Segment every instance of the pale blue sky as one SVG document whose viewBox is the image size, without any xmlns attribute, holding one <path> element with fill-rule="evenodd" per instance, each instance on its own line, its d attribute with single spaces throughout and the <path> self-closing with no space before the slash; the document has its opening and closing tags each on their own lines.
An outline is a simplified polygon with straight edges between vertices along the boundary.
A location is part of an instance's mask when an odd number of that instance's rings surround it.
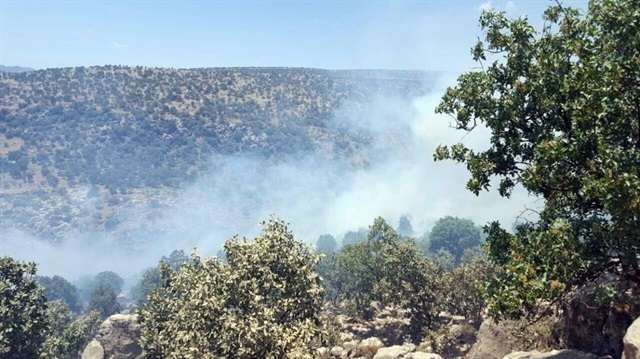
<svg viewBox="0 0 640 359">
<path fill-rule="evenodd" d="M 527 15 L 538 21 L 543 10 L 553 2 L 547 0 L 513 1 L 452 0 L 446 1 L 175 1 L 168 0 L 38 1 L 0 0 L 0 64 L 39 68 L 117 64 L 182 68 L 232 66 L 282 66 L 339 69 L 368 68 L 464 71 L 474 66 L 470 59 L 470 48 L 480 34 L 477 24 L 480 8 L 490 5 L 513 16 Z M 585 7 L 587 0 L 563 0 L 564 5 Z"/>
</svg>

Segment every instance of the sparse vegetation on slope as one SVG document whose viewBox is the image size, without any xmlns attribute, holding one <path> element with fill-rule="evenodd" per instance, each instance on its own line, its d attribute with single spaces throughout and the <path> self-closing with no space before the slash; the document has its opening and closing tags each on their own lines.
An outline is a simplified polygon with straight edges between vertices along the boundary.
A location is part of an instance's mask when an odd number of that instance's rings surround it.
<svg viewBox="0 0 640 359">
<path fill-rule="evenodd" d="M 133 202 L 152 201 L 165 205 L 178 186 L 193 180 L 210 169 L 212 158 L 217 155 L 255 156 L 273 163 L 289 157 L 314 152 L 327 159 L 337 158 L 357 166 L 366 165 L 369 160 L 367 151 L 371 140 L 365 127 L 355 131 L 346 123 L 363 114 L 375 95 L 388 94 L 406 98 L 424 94 L 430 73 L 403 71 L 336 71 L 288 68 L 225 68 L 180 70 L 138 67 L 105 66 L 53 69 L 22 73 L 5 73 L 0 79 L 0 170 L 2 225 L 19 227 L 42 236 L 56 236 L 72 228 L 91 226 L 111 231 L 122 224 L 112 213 Z M 78 199 L 82 199 L 83 209 L 78 206 Z"/>
</svg>

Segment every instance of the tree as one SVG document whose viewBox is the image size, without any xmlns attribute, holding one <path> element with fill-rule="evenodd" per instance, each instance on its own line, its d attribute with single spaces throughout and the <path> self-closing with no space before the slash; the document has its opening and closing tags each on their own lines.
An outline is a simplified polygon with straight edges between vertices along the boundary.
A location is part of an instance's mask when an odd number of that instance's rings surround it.
<svg viewBox="0 0 640 359">
<path fill-rule="evenodd" d="M 337 273 L 343 298 L 352 302 L 357 309 L 366 317 L 368 307 L 372 301 L 378 301 L 385 305 L 394 304 L 405 309 L 410 320 L 410 334 L 413 341 L 419 342 L 425 330 L 434 328 L 436 318 L 440 310 L 444 309 L 444 285 L 445 272 L 443 267 L 425 257 L 412 239 L 400 239 L 396 231 L 379 216 L 370 228 L 367 238 L 353 245 L 344 247 L 337 257 Z"/>
<path fill-rule="evenodd" d="M 380 253 L 379 258 L 385 276 L 378 287 L 382 292 L 386 302 L 397 305 L 406 310 L 410 321 L 409 326 L 409 335 L 414 343 L 419 343 L 427 330 L 436 330 L 438 326 L 436 322 L 439 313 L 445 309 L 446 293 L 450 290 L 445 285 L 446 272 L 443 267 L 423 256 L 421 250 L 417 247 L 412 239 L 385 242 L 383 249 Z"/>
<path fill-rule="evenodd" d="M 459 265 L 466 250 L 479 247 L 483 239 L 481 231 L 471 220 L 448 216 L 438 220 L 428 235 L 430 253 L 438 253 L 441 249 L 449 252 L 454 258 L 454 266 Z"/>
<path fill-rule="evenodd" d="M 146 302 L 149 295 L 157 288 L 163 287 L 165 285 L 166 279 L 161 273 L 159 267 L 152 267 L 148 268 L 143 272 L 142 277 L 138 283 L 131 288 L 131 295 L 133 300 L 139 305 L 144 305 Z"/>
<path fill-rule="evenodd" d="M 350 231 L 346 233 L 345 234 L 342 240 L 342 246 L 353 245 L 357 243 L 363 239 L 367 236 L 367 230 L 363 228 L 362 228 L 356 232 L 354 231 Z"/>
<path fill-rule="evenodd" d="M 138 305 L 143 305 L 152 291 L 165 285 L 166 279 L 161 273 L 160 266 L 146 269 L 143 273 L 142 277 L 138 283 L 131 289 L 132 298 L 136 301 Z M 190 258 L 185 254 L 183 250 L 173 250 L 169 257 L 163 256 L 160 261 L 160 265 L 165 264 L 173 271 L 177 271 L 185 263 L 189 262 Z"/>
<path fill-rule="evenodd" d="M 408 216 L 402 216 L 399 221 L 399 225 L 397 229 L 397 232 L 400 237 L 411 237 L 414 235 L 414 231 L 410 221 L 407 217 Z"/>
<path fill-rule="evenodd" d="M 37 358 L 38 351 L 45 339 L 45 334 L 48 328 L 48 324 L 46 320 L 46 299 L 43 289 L 38 284 L 34 277 L 36 273 L 36 264 L 20 262 L 10 257 L 0 257 L 0 358 Z"/>
<path fill-rule="evenodd" d="M 88 305 L 88 311 L 98 311 L 103 319 L 117 313 L 121 310 L 120 306 L 117 301 L 117 295 L 114 289 L 110 284 L 103 283 L 95 287 Z"/>
<path fill-rule="evenodd" d="M 161 262 L 166 263 L 173 271 L 177 271 L 182 265 L 190 261 L 190 257 L 182 250 L 173 250 L 168 257 L 164 256 L 161 258 Z"/>
<path fill-rule="evenodd" d="M 503 269 L 503 274 L 488 283 L 487 294 L 490 313 L 495 317 L 518 317 L 531 310 L 540 299 L 557 300 L 570 289 L 581 286 L 602 273 L 608 272 L 640 283 L 638 257 L 640 245 L 640 66 L 637 50 L 640 46 L 640 14 L 637 0 L 592 0 L 587 14 L 559 5 L 550 7 L 544 14 L 545 24 L 539 33 L 524 19 L 509 20 L 503 13 L 483 12 L 479 22 L 487 36 L 473 48 L 473 57 L 483 68 L 459 76 L 458 85 L 447 90 L 436 112 L 453 115 L 457 129 L 468 131 L 482 125 L 491 130 L 490 147 L 483 151 L 475 151 L 460 144 L 439 147 L 434 155 L 436 160 L 449 159 L 466 164 L 472 175 L 466 187 L 477 194 L 490 188 L 492 178 L 499 180 L 498 192 L 507 198 L 517 184 L 545 203 L 537 221 L 518 227 L 516 234 L 507 233 L 497 222 L 487 226 L 489 257 Z"/>
<path fill-rule="evenodd" d="M 37 276 L 36 280 L 44 289 L 47 300 L 51 302 L 52 301 L 61 300 L 66 303 L 69 309 L 76 314 L 82 312 L 82 306 L 80 302 L 78 289 L 63 277 L 56 275 L 52 277 L 44 276 Z"/>
<path fill-rule="evenodd" d="M 397 233 L 386 222 L 383 218 L 377 217 L 374 221 L 366 237 L 354 244 L 345 246 L 341 251 L 337 259 L 338 275 L 342 277 L 340 281 L 343 288 L 344 298 L 353 302 L 357 310 L 362 311 L 368 307 L 371 301 L 377 300 L 382 301 L 382 294 L 379 290 L 380 284 L 385 277 L 383 264 L 379 259 L 380 253 L 383 249 L 384 244 L 398 241 Z"/>
<path fill-rule="evenodd" d="M 337 243 L 335 239 L 331 234 L 325 234 L 318 237 L 316 244 L 316 251 L 323 254 L 328 255 L 334 253 L 335 249 L 336 249 Z"/>
<path fill-rule="evenodd" d="M 161 271 L 168 276 L 167 284 L 152 293 L 148 302 L 138 310 L 141 326 L 141 343 L 149 358 L 222 358 L 226 357 L 243 358 L 262 358 L 311 357 L 311 346 L 323 337 L 323 329 L 319 317 L 323 293 L 319 277 L 313 269 L 320 258 L 313 251 L 294 238 L 284 222 L 275 219 L 264 224 L 263 233 L 253 241 L 232 237 L 224 246 L 228 262 L 224 263 L 216 257 L 201 259 L 196 253 L 192 254 L 192 259 L 175 273 L 164 264 Z"/>
<path fill-rule="evenodd" d="M 117 294 L 121 292 L 124 281 L 118 274 L 112 271 L 104 271 L 95 275 L 93 282 L 94 288 L 97 288 L 101 286 L 107 285 L 111 286 L 116 293 Z"/>
</svg>

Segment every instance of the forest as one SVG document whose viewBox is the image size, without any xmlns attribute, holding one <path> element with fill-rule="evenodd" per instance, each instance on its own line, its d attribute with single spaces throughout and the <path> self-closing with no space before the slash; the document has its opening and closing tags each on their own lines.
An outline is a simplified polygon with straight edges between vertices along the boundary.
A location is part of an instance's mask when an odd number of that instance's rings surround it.
<svg viewBox="0 0 640 359">
<path fill-rule="evenodd" d="M 435 112 L 450 116 L 459 133 L 488 129 L 488 146 L 481 150 L 459 143 L 443 143 L 423 160 L 452 161 L 468 169 L 467 190 L 477 195 L 489 191 L 509 199 L 520 188 L 542 203 L 535 215 L 508 227 L 498 221 L 480 225 L 453 214 L 439 218 L 425 233 L 415 232 L 410 218 L 402 216 L 396 226 L 379 216 L 366 228 L 353 228 L 338 241 L 332 234 L 323 234 L 312 243 L 297 237 L 284 218 L 264 218 L 261 232 L 252 239 L 233 235 L 213 257 L 174 249 L 142 273 L 125 295 L 121 276 L 110 270 L 72 282 L 63 277 L 38 275 L 37 265 L 5 256 L 0 258 L 0 358 L 78 358 L 105 319 L 118 312 L 134 313 L 139 324 L 139 348 L 145 358 L 487 358 L 478 352 L 484 327 L 503 328 L 506 351 L 574 349 L 563 357 L 638 357 L 638 339 L 630 336 L 640 314 L 640 25 L 640 4 L 635 0 L 592 0 L 585 12 L 555 3 L 544 12 L 544 27 L 537 29 L 525 18 L 510 19 L 502 12 L 483 11 L 479 22 L 484 34 L 471 51 L 479 68 L 462 74 L 442 95 Z M 301 151 L 318 151 L 319 138 L 336 144 L 325 155 L 346 157 L 351 165 L 367 166 L 368 136 L 330 123 L 328 116 L 344 101 L 359 102 L 372 87 L 393 87 L 403 93 L 426 91 L 415 78 L 425 73 L 364 71 L 332 72 L 294 69 L 223 69 L 167 70 L 109 66 L 14 73 L 2 76 L 3 200 L 33 190 L 62 192 L 78 182 L 90 184 L 91 191 L 121 193 L 137 188 L 177 186 L 177 175 L 199 175 L 202 152 L 232 153 L 249 149 L 266 161 L 278 161 Z M 145 161 L 132 166 L 125 176 L 110 170 L 120 169 L 129 152 Z M 48 180 L 41 170 L 46 167 L 54 180 Z"/>
</svg>

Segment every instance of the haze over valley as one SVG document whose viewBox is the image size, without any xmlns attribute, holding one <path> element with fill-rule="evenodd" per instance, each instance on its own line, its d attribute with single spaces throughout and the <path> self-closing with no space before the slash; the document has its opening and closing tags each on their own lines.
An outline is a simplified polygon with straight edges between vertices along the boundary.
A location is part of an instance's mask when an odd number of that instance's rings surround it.
<svg viewBox="0 0 640 359">
<path fill-rule="evenodd" d="M 433 222 L 444 215 L 460 215 L 482 223 L 498 219 L 509 224 L 524 208 L 522 199 L 508 202 L 488 193 L 478 197 L 462 190 L 467 177 L 462 168 L 432 162 L 431 154 L 436 145 L 459 140 L 461 135 L 449 128 L 447 119 L 432 114 L 442 84 L 449 74 L 443 72 L 363 70 L 338 71 L 295 68 L 223 68 L 180 70 L 138 67 L 107 66 L 99 67 L 53 69 L 19 73 L 4 73 L 1 84 L 2 142 L 1 154 L 3 250 L 40 263 L 43 271 L 67 275 L 81 268 L 97 271 L 127 263 L 127 271 L 135 272 L 175 249 L 189 250 L 196 246 L 213 255 L 230 235 L 255 235 L 261 222 L 274 213 L 290 222 L 295 232 L 310 243 L 326 232 L 339 238 L 347 232 L 368 226 L 378 214 L 397 224 L 401 216 L 409 217 L 417 233 L 426 231 Z M 475 141 L 472 133 L 464 141 Z"/>
</svg>

